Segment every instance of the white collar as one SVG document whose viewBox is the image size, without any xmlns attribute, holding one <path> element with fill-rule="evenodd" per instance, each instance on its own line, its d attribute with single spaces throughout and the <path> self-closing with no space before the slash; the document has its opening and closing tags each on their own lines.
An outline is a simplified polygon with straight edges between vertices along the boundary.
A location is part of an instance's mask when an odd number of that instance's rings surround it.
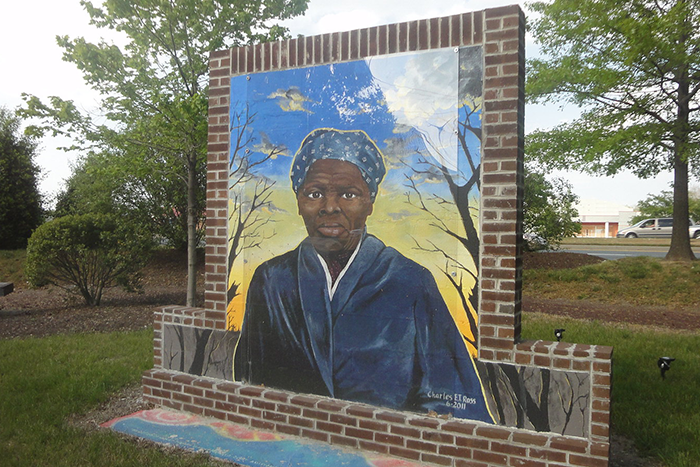
<svg viewBox="0 0 700 467">
<path fill-rule="evenodd" d="M 327 288 L 329 295 L 329 299 L 332 300 L 335 293 L 337 289 L 338 285 L 346 272 L 349 268 L 359 251 L 360 247 L 362 243 L 362 237 L 359 242 L 344 268 L 342 269 L 334 284 L 330 274 L 328 266 L 324 258 L 317 252 L 316 253 L 319 259 L 325 274 L 327 283 Z"/>
</svg>

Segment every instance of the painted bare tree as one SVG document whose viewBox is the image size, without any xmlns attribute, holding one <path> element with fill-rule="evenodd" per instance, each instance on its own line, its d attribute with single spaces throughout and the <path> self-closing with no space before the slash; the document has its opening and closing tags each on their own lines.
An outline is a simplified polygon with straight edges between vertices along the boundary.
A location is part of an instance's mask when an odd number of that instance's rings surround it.
<svg viewBox="0 0 700 467">
<path fill-rule="evenodd" d="M 478 340 L 478 297 L 479 231 L 477 222 L 480 199 L 481 156 L 482 70 L 481 48 L 477 47 L 464 47 L 459 50 L 459 58 L 457 118 L 439 127 L 431 126 L 424 131 L 420 130 L 424 150 L 417 150 L 419 157 L 408 165 L 405 184 L 407 202 L 430 217 L 430 225 L 445 236 L 454 240 L 466 251 L 468 259 L 456 249 L 447 249 L 440 240 L 424 239 L 414 239 L 417 249 L 432 253 L 441 258 L 441 272 L 457 293 L 469 328 L 468 332 L 462 327 L 464 338 L 475 354 Z M 447 186 L 449 195 L 442 195 L 432 188 L 437 180 Z M 456 151 L 454 155 L 446 154 L 449 150 Z M 455 223 L 455 212 L 459 218 Z"/>
<path fill-rule="evenodd" d="M 231 115 L 230 133 L 231 143 L 231 152 L 229 170 L 228 259 L 228 269 L 229 273 L 244 250 L 259 247 L 262 241 L 271 237 L 263 233 L 263 227 L 273 221 L 267 216 L 263 216 L 261 210 L 270 205 L 270 196 L 275 182 L 261 175 L 256 173 L 258 167 L 286 151 L 286 147 L 274 145 L 268 142 L 262 132 L 259 143 L 250 130 L 255 114 L 250 112 L 249 107 L 245 105 Z M 240 282 L 231 281 L 227 290 L 227 302 L 230 303 L 239 293 Z M 255 153 L 251 148 L 255 145 Z"/>
<path fill-rule="evenodd" d="M 173 325 L 165 325 L 164 330 L 164 346 L 163 361 L 166 368 L 175 370 L 195 375 L 199 375 L 231 380 L 232 359 L 233 351 L 236 341 L 235 333 L 197 327 Z"/>
<path fill-rule="evenodd" d="M 578 436 L 586 436 L 589 416 L 590 387 L 591 381 L 587 374 L 513 365 L 488 362 L 478 362 L 477 366 L 481 375 L 488 401 L 497 423 L 503 425 L 529 429 L 542 432 L 553 432 Z"/>
<path fill-rule="evenodd" d="M 481 111 L 481 103 L 475 100 L 464 102 L 458 125 L 458 141 L 467 162 L 465 169 L 458 171 L 447 166 L 444 158 L 437 158 L 427 155 L 422 155 L 406 177 L 405 185 L 408 189 L 406 195 L 408 203 L 429 215 L 432 220 L 430 225 L 458 242 L 469 253 L 474 265 L 479 266 L 479 233 L 474 218 L 478 215 L 481 165 L 480 154 L 473 154 L 467 141 L 467 133 L 481 140 L 481 127 L 475 124 L 475 118 Z M 468 265 L 458 259 L 457 255 L 437 245 L 435 241 L 414 239 L 417 248 L 423 251 L 436 253 L 443 258 L 444 264 L 440 270 L 458 293 L 462 307 L 469 323 L 471 334 L 462 336 L 476 349 L 478 340 L 478 280 L 476 267 Z M 450 199 L 427 191 L 426 185 L 420 181 L 435 178 L 443 179 L 449 189 Z M 445 220 L 455 211 L 460 214 L 462 232 Z"/>
</svg>

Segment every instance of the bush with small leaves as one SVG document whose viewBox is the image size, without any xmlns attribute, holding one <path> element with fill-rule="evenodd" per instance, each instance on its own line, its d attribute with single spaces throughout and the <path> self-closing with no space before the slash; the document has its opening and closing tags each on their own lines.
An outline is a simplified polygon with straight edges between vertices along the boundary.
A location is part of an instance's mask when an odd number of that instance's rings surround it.
<svg viewBox="0 0 700 467">
<path fill-rule="evenodd" d="M 60 217 L 41 225 L 29 239 L 25 273 L 30 284 L 37 286 L 52 284 L 82 296 L 87 304 L 93 306 L 99 305 L 105 288 L 120 286 L 132 291 L 138 289 L 140 278 L 139 272 L 146 262 L 152 243 L 149 237 L 136 230 L 131 224 L 113 216 L 95 213 Z"/>
</svg>

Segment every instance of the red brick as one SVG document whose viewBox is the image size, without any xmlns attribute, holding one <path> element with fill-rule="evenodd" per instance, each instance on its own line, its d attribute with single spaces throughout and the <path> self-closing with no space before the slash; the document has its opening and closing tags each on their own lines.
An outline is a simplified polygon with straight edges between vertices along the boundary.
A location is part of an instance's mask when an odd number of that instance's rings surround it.
<svg viewBox="0 0 700 467">
<path fill-rule="evenodd" d="M 489 441 L 485 439 L 481 438 L 474 438 L 456 437 L 455 442 L 457 446 L 472 448 L 481 449 L 489 449 Z"/>
<path fill-rule="evenodd" d="M 421 453 L 421 460 L 424 462 L 428 462 L 439 465 L 451 466 L 453 461 L 451 458 L 427 453 Z"/>
<path fill-rule="evenodd" d="M 358 439 L 348 438 L 343 436 L 331 435 L 330 439 L 330 443 L 335 445 L 339 445 L 348 447 L 357 448 L 358 446 Z"/>
<path fill-rule="evenodd" d="M 246 417 L 244 417 L 240 415 L 232 413 L 227 413 L 225 419 L 227 421 L 241 425 L 249 425 L 250 421 L 251 420 Z"/>
<path fill-rule="evenodd" d="M 389 453 L 395 456 L 415 460 L 420 460 L 420 453 L 415 451 L 395 446 L 391 446 L 389 449 Z"/>
<path fill-rule="evenodd" d="M 199 406 L 204 407 L 213 408 L 214 406 L 215 401 L 214 400 L 201 397 L 193 397 L 193 403 Z"/>
<path fill-rule="evenodd" d="M 179 401 L 186 403 L 190 403 L 192 402 L 192 398 L 191 396 L 176 392 L 172 394 L 172 398 Z"/>
<path fill-rule="evenodd" d="M 607 458 L 598 458 L 586 456 L 582 456 L 571 454 L 569 457 L 569 464 L 573 466 L 598 467 L 608 467 L 609 463 Z"/>
<path fill-rule="evenodd" d="M 374 434 L 372 431 L 360 429 L 352 427 L 345 427 L 345 434 L 350 437 L 363 439 L 368 440 L 374 440 Z"/>
<path fill-rule="evenodd" d="M 262 400 L 261 400 L 256 399 L 252 400 L 252 406 L 260 409 L 269 410 L 275 410 L 276 406 L 277 405 L 273 402 Z"/>
<path fill-rule="evenodd" d="M 491 452 L 487 451 L 477 450 L 473 450 L 473 459 L 478 461 L 482 461 L 497 465 L 506 465 L 508 457 L 504 455 Z"/>
<path fill-rule="evenodd" d="M 535 355 L 533 360 L 535 365 L 545 367 L 549 367 L 551 364 L 551 360 L 549 357 L 541 355 Z"/>
<path fill-rule="evenodd" d="M 346 412 L 347 414 L 360 417 L 369 418 L 373 418 L 374 414 L 374 410 L 373 409 L 361 406 L 356 406 L 355 405 L 347 407 Z"/>
<path fill-rule="evenodd" d="M 510 465 L 513 467 L 546 467 L 547 463 L 543 461 L 537 461 L 532 459 L 512 458 L 510 460 Z"/>
<path fill-rule="evenodd" d="M 422 433 L 420 430 L 413 428 L 401 426 L 392 426 L 390 429 L 391 433 L 407 437 L 420 438 Z"/>
<path fill-rule="evenodd" d="M 470 435 L 474 434 L 474 430 L 477 426 L 472 423 L 458 422 L 448 422 L 443 424 L 440 428 L 445 431 L 450 431 L 456 433 L 460 433 L 464 435 Z"/>
<path fill-rule="evenodd" d="M 579 371 L 584 371 L 589 372 L 591 369 L 591 363 L 590 361 L 582 360 L 572 360 L 572 370 Z"/>
<path fill-rule="evenodd" d="M 527 450 L 525 447 L 515 446 L 511 444 L 502 443 L 496 442 L 491 442 L 491 450 L 497 452 L 507 454 L 511 456 L 518 456 L 523 457 L 527 455 Z"/>
<path fill-rule="evenodd" d="M 289 405 L 282 404 L 278 404 L 277 409 L 279 412 L 291 415 L 299 415 L 302 413 L 302 409 L 298 407 Z"/>
<path fill-rule="evenodd" d="M 489 438 L 494 439 L 499 439 L 504 440 L 510 438 L 510 431 L 504 429 L 493 427 L 477 427 L 475 432 L 476 436 Z"/>
<path fill-rule="evenodd" d="M 371 430 L 377 432 L 388 432 L 388 424 L 384 423 L 373 420 L 369 420 L 359 419 L 359 427 L 365 429 Z"/>
<path fill-rule="evenodd" d="M 522 432 L 515 431 L 513 435 L 512 439 L 514 443 L 526 444 L 527 445 L 545 446 L 549 439 L 549 437 L 532 433 Z"/>
<path fill-rule="evenodd" d="M 463 458 L 467 459 L 472 457 L 472 449 L 463 447 L 452 446 L 446 445 L 441 445 L 439 448 L 439 453 L 443 455 L 458 458 Z"/>
<path fill-rule="evenodd" d="M 359 444 L 359 448 L 363 450 L 385 454 L 389 453 L 389 447 L 381 444 L 376 443 L 363 440 L 358 440 Z"/>
<path fill-rule="evenodd" d="M 356 418 L 340 414 L 330 414 L 329 418 L 331 422 L 338 423 L 349 426 L 357 426 L 358 422 Z"/>
<path fill-rule="evenodd" d="M 308 409 L 304 409 L 303 411 L 303 415 L 304 417 L 318 420 L 327 421 L 329 420 L 329 415 L 328 413 L 316 410 Z"/>
<path fill-rule="evenodd" d="M 285 393 L 273 391 L 268 391 L 263 394 L 263 398 L 281 402 L 287 402 L 289 398 L 289 396 Z"/>
<path fill-rule="evenodd" d="M 450 444 L 454 443 L 454 436 L 448 434 L 437 432 L 429 431 L 423 432 L 423 439 L 433 442 L 445 444 Z"/>
<path fill-rule="evenodd" d="M 473 460 L 468 460 L 456 459 L 455 462 L 455 467 L 493 467 L 486 463 L 478 462 L 477 462 Z"/>
<path fill-rule="evenodd" d="M 407 416 L 402 414 L 391 412 L 378 412 L 376 415 L 376 419 L 393 423 L 398 423 L 400 424 L 405 423 Z"/>
<path fill-rule="evenodd" d="M 604 457 L 608 457 L 610 452 L 610 447 L 609 443 L 591 443 L 590 451 L 593 456 Z"/>
<path fill-rule="evenodd" d="M 347 403 L 340 402 L 334 401 L 322 400 L 317 403 L 317 408 L 333 412 L 339 412 L 343 410 L 347 405 Z"/>
<path fill-rule="evenodd" d="M 570 369 L 571 364 L 571 360 L 562 358 L 555 358 L 554 361 L 554 367 L 560 369 Z"/>
<path fill-rule="evenodd" d="M 253 408 L 244 406 L 239 406 L 238 408 L 238 412 L 243 415 L 246 415 L 255 418 L 260 418 L 262 414 L 262 411 L 258 409 Z"/>
<path fill-rule="evenodd" d="M 326 422 L 318 421 L 316 424 L 316 428 L 319 430 L 331 433 L 339 434 L 343 432 L 343 426 L 341 425 Z"/>
<path fill-rule="evenodd" d="M 561 437 L 557 437 L 552 439 L 550 443 L 551 448 L 563 451 L 583 453 L 587 451 L 588 446 L 588 442 L 584 440 L 578 439 L 574 439 Z"/>
<path fill-rule="evenodd" d="M 594 422 L 604 424 L 609 424 L 610 422 L 610 413 L 608 412 L 600 412 L 594 411 L 591 415 L 591 420 Z"/>
<path fill-rule="evenodd" d="M 591 429 L 591 435 L 597 437 L 605 438 L 609 437 L 609 426 L 607 425 L 602 425 L 592 424 Z"/>
<path fill-rule="evenodd" d="M 598 375 L 598 374 L 593 376 L 593 383 L 596 385 L 606 385 L 606 386 L 611 384 L 611 377 L 609 374 L 603 375 Z"/>
<path fill-rule="evenodd" d="M 302 430 L 302 435 L 303 437 L 319 441 L 325 442 L 327 443 L 329 439 L 329 435 L 325 433 L 316 431 L 314 430 Z"/>
<path fill-rule="evenodd" d="M 306 407 L 315 407 L 318 399 L 308 396 L 294 396 L 288 401 L 294 405 L 298 405 Z"/>
<path fill-rule="evenodd" d="M 404 446 L 404 438 L 400 436 L 382 433 L 375 433 L 374 440 L 379 443 L 385 444 L 389 444 L 399 446 Z M 407 440 L 408 443 L 411 440 Z"/>
<path fill-rule="evenodd" d="M 189 404 L 183 404 L 182 409 L 183 411 L 190 412 L 195 414 L 202 415 L 204 414 L 204 409 L 201 407 Z"/>
<path fill-rule="evenodd" d="M 162 384 L 163 389 L 175 392 L 182 392 L 184 387 L 180 384 L 174 383 L 168 381 L 164 381 Z"/>
<path fill-rule="evenodd" d="M 223 420 L 225 419 L 225 413 L 219 410 L 214 409 L 210 408 L 205 408 L 204 410 L 204 414 L 206 417 L 215 418 Z"/>
<path fill-rule="evenodd" d="M 280 424 L 277 424 L 275 430 L 278 432 L 289 435 L 296 436 L 300 436 L 301 434 L 301 429 L 297 427 Z"/>
<path fill-rule="evenodd" d="M 257 397 L 261 395 L 265 390 L 266 389 L 259 387 L 248 386 L 240 388 L 239 393 L 246 396 Z"/>
<path fill-rule="evenodd" d="M 309 420 L 305 418 L 299 417 L 290 416 L 288 421 L 290 425 L 309 428 L 313 427 L 314 423 L 312 420 Z"/>
<path fill-rule="evenodd" d="M 419 451 L 437 453 L 438 451 L 438 445 L 422 441 L 412 439 L 406 440 L 406 448 L 413 449 Z"/>
<path fill-rule="evenodd" d="M 234 404 L 229 403 L 220 401 L 216 401 L 215 403 L 215 407 L 220 410 L 227 412 L 236 412 L 238 406 Z"/>
</svg>

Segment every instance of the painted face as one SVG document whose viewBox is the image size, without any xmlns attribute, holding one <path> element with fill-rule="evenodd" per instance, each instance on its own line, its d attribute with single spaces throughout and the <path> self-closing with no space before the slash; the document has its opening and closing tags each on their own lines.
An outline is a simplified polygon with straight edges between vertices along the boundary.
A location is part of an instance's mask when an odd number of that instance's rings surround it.
<svg viewBox="0 0 700 467">
<path fill-rule="evenodd" d="M 319 253 L 349 250 L 355 248 L 363 232 L 367 217 L 373 212 L 373 204 L 370 198 L 369 188 L 355 165 L 344 161 L 329 159 L 315 161 L 307 173 L 304 183 L 297 193 L 299 213 L 303 219 L 309 236 Z"/>
</svg>

